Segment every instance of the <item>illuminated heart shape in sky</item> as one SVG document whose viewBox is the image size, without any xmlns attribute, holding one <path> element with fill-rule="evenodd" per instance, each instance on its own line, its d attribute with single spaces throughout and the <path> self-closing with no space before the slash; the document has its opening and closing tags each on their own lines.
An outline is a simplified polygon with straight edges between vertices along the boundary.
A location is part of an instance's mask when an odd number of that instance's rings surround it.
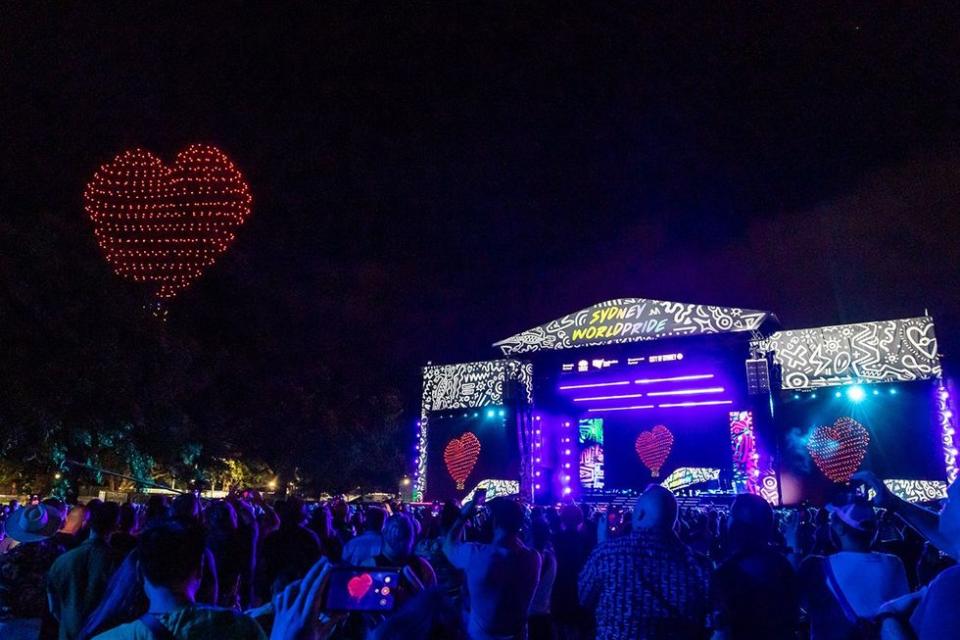
<svg viewBox="0 0 960 640">
<path fill-rule="evenodd" d="M 847 417 L 840 417 L 831 426 L 817 426 L 807 441 L 807 447 L 809 454 L 823 474 L 832 481 L 839 483 L 847 482 L 859 468 L 866 454 L 870 440 L 869 432 L 854 419 Z"/>
<path fill-rule="evenodd" d="M 456 487 L 459 491 L 464 489 L 464 484 L 475 466 L 481 449 L 480 441 L 473 433 L 468 432 L 457 438 L 450 440 L 444 450 L 443 456 L 445 464 L 450 475 L 456 483 Z"/>
<path fill-rule="evenodd" d="M 652 477 L 658 477 L 661 468 L 670 454 L 674 440 L 672 433 L 664 425 L 656 425 L 649 431 L 641 432 L 635 440 L 635 450 L 641 461 L 651 472 Z"/>
<path fill-rule="evenodd" d="M 373 579 L 369 573 L 364 573 L 353 577 L 348 581 L 347 590 L 351 598 L 358 600 L 362 598 L 369 590 L 373 583 Z"/>
<path fill-rule="evenodd" d="M 221 151 L 213 146 L 193 144 L 178 154 L 172 166 L 165 165 L 162 160 L 150 152 L 139 148 L 123 152 L 99 169 L 88 184 L 84 193 L 85 208 L 93 224 L 96 238 L 107 260 L 117 275 L 125 279 L 150 285 L 158 298 L 171 298 L 194 281 L 226 251 L 235 238 L 235 233 L 251 213 L 252 197 L 247 183 L 232 161 Z"/>
</svg>

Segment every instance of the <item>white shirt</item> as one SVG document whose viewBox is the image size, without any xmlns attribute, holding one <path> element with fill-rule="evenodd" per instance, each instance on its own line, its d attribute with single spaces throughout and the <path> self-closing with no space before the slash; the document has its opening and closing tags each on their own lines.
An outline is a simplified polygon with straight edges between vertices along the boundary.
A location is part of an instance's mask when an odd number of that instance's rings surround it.
<svg viewBox="0 0 960 640">
<path fill-rule="evenodd" d="M 465 572 L 470 600 L 470 612 L 468 626 L 468 634 L 471 640 L 497 640 L 519 638 L 525 628 L 528 611 L 539 580 L 541 561 L 539 553 L 518 542 L 518 549 L 509 549 L 498 545 L 474 543 L 458 543 L 444 547 L 446 555 L 453 566 Z"/>
<path fill-rule="evenodd" d="M 827 558 L 838 584 L 851 607 L 860 617 L 868 618 L 874 616 L 883 603 L 907 594 L 909 590 L 905 569 L 899 557 L 893 555 L 873 552 L 867 553 L 841 551 Z"/>
</svg>

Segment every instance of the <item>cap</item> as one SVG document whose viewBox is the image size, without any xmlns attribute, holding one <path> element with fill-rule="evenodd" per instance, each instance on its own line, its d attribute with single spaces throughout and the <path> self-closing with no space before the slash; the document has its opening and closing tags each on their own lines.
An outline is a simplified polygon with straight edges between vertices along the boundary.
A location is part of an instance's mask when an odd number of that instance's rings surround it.
<svg viewBox="0 0 960 640">
<path fill-rule="evenodd" d="M 873 531 L 877 528 L 878 522 L 878 518 L 876 513 L 872 506 L 863 502 L 853 502 L 841 506 L 837 506 L 828 504 L 826 508 L 830 513 L 849 526 L 857 530 L 867 532 Z"/>
</svg>

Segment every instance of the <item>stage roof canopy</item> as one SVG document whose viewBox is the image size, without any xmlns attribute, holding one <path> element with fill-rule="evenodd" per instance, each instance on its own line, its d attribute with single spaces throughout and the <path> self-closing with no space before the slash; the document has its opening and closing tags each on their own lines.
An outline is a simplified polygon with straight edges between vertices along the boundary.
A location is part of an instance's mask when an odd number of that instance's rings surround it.
<svg viewBox="0 0 960 640">
<path fill-rule="evenodd" d="M 493 344 L 501 349 L 504 355 L 509 355 L 546 350 L 557 350 L 599 345 L 627 343 L 685 336 L 756 331 L 768 320 L 778 323 L 776 316 L 769 312 L 754 310 L 635 298 L 605 301 L 537 327 L 522 332 Z"/>
</svg>

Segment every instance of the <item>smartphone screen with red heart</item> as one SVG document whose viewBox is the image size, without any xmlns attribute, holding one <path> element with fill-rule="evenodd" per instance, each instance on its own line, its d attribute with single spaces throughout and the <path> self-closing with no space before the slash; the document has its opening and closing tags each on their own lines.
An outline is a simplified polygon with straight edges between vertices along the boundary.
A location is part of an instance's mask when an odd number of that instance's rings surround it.
<svg viewBox="0 0 960 640">
<path fill-rule="evenodd" d="M 344 567 L 334 567 L 330 573 L 324 610 L 332 612 L 347 611 L 364 611 L 383 612 L 392 611 L 395 605 L 395 595 L 399 582 L 400 574 L 398 570 L 369 567 Z"/>
</svg>

